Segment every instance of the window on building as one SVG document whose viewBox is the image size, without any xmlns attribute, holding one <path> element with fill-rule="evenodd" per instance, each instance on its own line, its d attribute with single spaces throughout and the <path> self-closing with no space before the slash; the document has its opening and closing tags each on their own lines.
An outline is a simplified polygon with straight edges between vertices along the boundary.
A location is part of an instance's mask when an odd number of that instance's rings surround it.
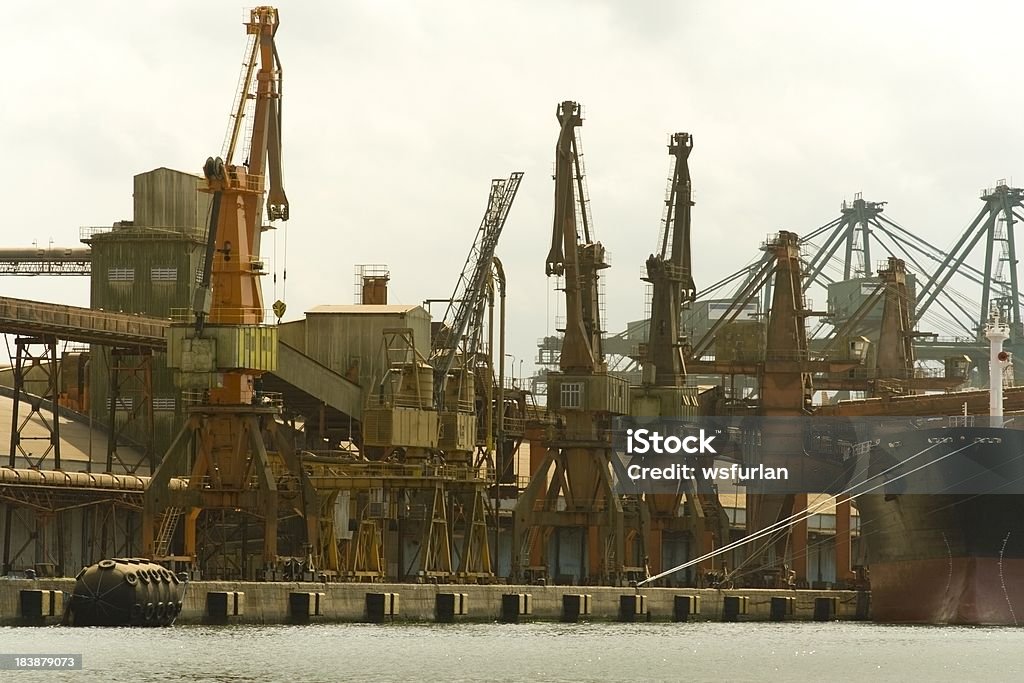
<svg viewBox="0 0 1024 683">
<path fill-rule="evenodd" d="M 565 382 L 560 385 L 560 404 L 562 408 L 582 408 L 582 383 L 578 382 Z"/>
<path fill-rule="evenodd" d="M 151 280 L 154 282 L 177 282 L 178 272 L 177 268 L 151 268 Z"/>
<path fill-rule="evenodd" d="M 135 272 L 134 268 L 108 268 L 108 282 L 133 282 L 135 278 Z"/>
</svg>

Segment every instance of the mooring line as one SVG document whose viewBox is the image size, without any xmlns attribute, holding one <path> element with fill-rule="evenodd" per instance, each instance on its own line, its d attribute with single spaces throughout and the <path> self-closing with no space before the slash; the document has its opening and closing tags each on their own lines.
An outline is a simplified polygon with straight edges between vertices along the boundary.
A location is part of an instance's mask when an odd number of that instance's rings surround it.
<svg viewBox="0 0 1024 683">
<path fill-rule="evenodd" d="M 959 453 L 975 444 L 971 443 L 929 462 L 858 493 L 850 495 L 856 488 L 885 475 L 939 445 L 934 444 L 883 471 L 836 494 L 816 504 L 811 508 L 779 521 L 754 534 L 735 541 L 680 565 L 638 582 L 636 586 L 641 586 L 735 549 L 752 542 L 781 529 L 790 527 L 809 518 L 841 496 L 848 495 L 851 501 L 891 483 L 910 475 Z"/>
</svg>

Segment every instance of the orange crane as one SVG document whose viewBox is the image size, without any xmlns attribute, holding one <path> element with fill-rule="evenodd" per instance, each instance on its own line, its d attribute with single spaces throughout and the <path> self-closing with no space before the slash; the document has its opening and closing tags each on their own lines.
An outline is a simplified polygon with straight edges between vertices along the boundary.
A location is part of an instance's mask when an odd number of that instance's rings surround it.
<svg viewBox="0 0 1024 683">
<path fill-rule="evenodd" d="M 278 430 L 279 403 L 257 393 L 256 384 L 261 373 L 276 370 L 277 328 L 263 324 L 265 319 L 260 281 L 262 266 L 259 256 L 265 190 L 268 220 L 287 220 L 289 210 L 281 175 L 281 67 L 274 40 L 280 19 L 275 8 L 263 6 L 252 9 L 245 25 L 249 43 L 222 158 L 209 158 L 203 168 L 207 186 L 201 189 L 212 196 L 203 275 L 194 295 L 191 318 L 171 326 L 168 343 L 168 365 L 178 369 L 179 384 L 197 389 L 202 400 L 189 408 L 188 417 L 146 489 L 143 530 L 144 552 L 153 559 L 168 558 L 203 564 L 196 525 L 201 511 L 221 511 L 221 525 L 244 527 L 246 538 L 251 517 L 262 519 L 264 576 L 272 578 L 282 559 L 278 552 L 278 502 L 287 501 L 304 520 L 304 531 L 289 549 L 291 557 L 307 560 L 316 544 L 319 524 L 317 497 L 293 449 Z M 256 575 L 248 565 L 247 540 L 238 548 L 227 548 L 226 535 L 204 551 L 207 555 L 236 558 L 244 575 Z M 186 470 L 190 443 L 196 455 L 186 491 L 170 492 L 167 487 L 170 478 Z M 184 516 L 184 555 L 176 556 L 169 551 L 178 518 Z M 267 442 L 276 447 L 276 459 L 267 452 Z M 283 313 L 281 301 L 276 303 L 274 312 Z M 238 154 L 245 156 L 241 164 L 234 161 Z"/>
</svg>

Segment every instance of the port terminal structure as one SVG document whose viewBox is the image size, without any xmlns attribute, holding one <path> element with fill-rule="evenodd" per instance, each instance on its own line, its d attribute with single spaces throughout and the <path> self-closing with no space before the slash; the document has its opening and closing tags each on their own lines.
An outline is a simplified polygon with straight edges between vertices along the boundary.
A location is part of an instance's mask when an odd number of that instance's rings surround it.
<svg viewBox="0 0 1024 683">
<path fill-rule="evenodd" d="M 289 208 L 281 176 L 280 59 L 273 40 L 281 21 L 274 8 L 258 7 L 248 15 L 246 56 L 224 147 L 197 175 L 161 168 L 135 176 L 133 218 L 82 231 L 82 246 L 0 250 L 0 275 L 89 276 L 91 308 L 0 297 L 0 332 L 13 337 L 12 365 L 0 391 L 10 398 L 10 453 L 0 475 L 3 574 L 69 575 L 102 557 L 143 555 L 200 578 L 271 580 L 572 583 L 623 586 L 809 508 L 809 495 L 748 492 L 743 498 L 688 490 L 671 496 L 615 494 L 609 460 L 611 419 L 623 417 L 983 414 L 989 392 L 969 389 L 985 380 L 985 309 L 994 305 L 1008 325 L 1008 350 L 1023 341 L 1014 235 L 1024 193 L 1002 182 L 982 193 L 983 207 L 947 255 L 886 217 L 883 202 L 845 201 L 839 217 L 803 236 L 785 230 L 767 236 L 753 264 L 703 289 L 693 279 L 692 233 L 700 229 L 689 165 L 695 135 L 676 132 L 669 137 L 670 175 L 657 247 L 644 264 L 652 299 L 648 316 L 617 336 L 605 334 L 600 277 L 609 263 L 594 230 L 579 137 L 584 108 L 570 99 L 557 105 L 554 217 L 545 274 L 560 278 L 567 310 L 560 336 L 545 339 L 539 361 L 550 370 L 530 388 L 509 381 L 505 369 L 505 274 L 496 248 L 523 174 L 491 180 L 486 209 L 442 318 L 433 321 L 425 306 L 389 303 L 387 266 L 364 266 L 356 273 L 356 304 L 319 306 L 288 322 L 283 301 L 264 307 L 261 279 L 276 268 L 260 252 L 261 235 L 283 228 Z M 674 582 L 787 587 L 790 567 L 797 585 L 858 585 L 855 513 L 846 499 L 832 506 L 830 534 L 806 522 Z M 99 452 L 69 451 L 68 438 L 87 424 L 103 428 Z M 981 314 L 947 294 L 962 281 L 980 288 Z M 1010 386 L 1005 393 L 1006 412 L 1024 410 L 1024 389 Z M 827 289 L 829 305 L 817 311 L 808 296 L 814 286 Z M 779 437 L 772 448 L 802 455 L 802 448 Z M 985 260 L 979 267 L 967 259 L 984 244 Z M 949 340 L 929 330 L 959 325 Z M 831 570 L 822 574 L 823 549 L 829 544 Z"/>
<path fill-rule="evenodd" d="M 18 407 L 10 422 L 14 448 L 3 474 L 5 571 L 29 567 L 40 573 L 67 573 L 102 556 L 138 554 L 141 497 L 152 465 L 142 443 L 128 438 L 127 408 L 117 401 L 116 417 L 125 421 L 120 432 L 107 431 L 106 446 L 96 460 L 71 461 L 60 453 L 61 436 L 45 432 L 33 443 L 24 432 L 27 410 L 46 416 L 45 424 L 67 426 L 77 398 L 64 378 L 48 376 L 45 359 L 54 357 L 59 342 L 158 354 L 165 352 L 172 321 L 164 318 L 4 298 L 0 300 L 0 331 L 22 340 L 23 354 L 37 344 L 45 349 L 35 370 L 27 352 L 13 377 Z M 323 517 L 324 537 L 337 539 L 318 548 L 316 569 L 328 576 L 354 580 L 420 579 L 418 565 L 409 567 L 426 537 L 427 508 L 439 486 L 448 502 L 445 514 L 457 508 L 459 534 L 447 537 L 454 579 L 465 556 L 464 580 L 488 574 L 479 554 L 475 568 L 464 549 L 466 520 L 472 528 L 473 511 L 450 503 L 474 489 L 492 491 L 492 480 L 466 461 L 453 463 L 360 461 L 350 451 L 336 450 L 333 458 L 315 448 L 304 450 L 311 481 L 322 509 L 349 513 Z M 293 424 L 309 431 L 307 445 L 334 446 L 349 439 L 348 424 L 359 425 L 365 403 L 358 368 L 347 371 L 319 353 L 316 337 L 331 335 L 336 325 L 351 326 L 358 320 L 376 320 L 366 326 L 367 345 L 382 346 L 385 328 L 416 329 L 429 338 L 429 320 L 421 308 L 386 304 L 386 272 L 379 268 L 360 277 L 361 304 L 310 311 L 300 325 L 285 323 L 277 344 L 278 368 L 263 377 L 264 386 L 273 386 L 285 406 L 297 406 Z M 989 399 L 986 391 L 967 391 L 944 394 L 883 393 L 872 398 L 817 407 L 820 414 L 941 414 L 959 411 L 965 402 L 970 413 L 984 413 Z M 505 427 L 507 441 L 498 471 L 501 478 L 497 509 L 514 500 L 522 487 L 512 463 L 514 448 L 532 430 L 540 443 L 546 419 L 521 391 L 503 384 L 504 419 L 492 422 Z M 877 288 L 883 306 L 888 299 L 887 336 L 907 326 L 906 307 L 900 307 L 901 263 L 888 261 L 881 270 L 888 285 Z M 881 372 L 908 380 L 907 347 L 892 343 L 900 366 L 877 369 L 842 381 L 863 387 Z M 160 554 L 181 557 L 182 529 L 168 525 L 158 538 Z M 766 242 L 780 260 L 792 252 L 793 237 L 783 235 Z M 1024 390 L 1015 386 L 1006 390 L 1006 411 L 1024 410 Z M 807 365 L 816 380 L 838 382 L 827 364 Z M 143 382 L 132 386 L 114 379 L 134 401 L 144 402 Z M 145 228 L 111 228 L 112 238 L 123 230 L 136 247 Z M 424 578 L 445 581 L 447 562 L 442 551 L 438 570 Z M 443 526 L 431 518 L 435 548 L 444 543 Z M 395 537 L 400 524 L 405 541 L 401 565 Z M 756 373 L 756 363 L 741 362 L 735 369 Z M 842 360 L 838 369 L 861 366 L 860 361 Z M 508 514 L 499 516 L 506 532 L 511 522 Z M 492 561 L 492 572 L 501 575 L 500 561 Z M 699 371 L 700 361 L 689 361 L 690 372 Z M 405 495 L 406 490 L 417 491 L 419 502 Z M 182 487 L 185 480 L 175 477 L 170 485 Z M 345 525 L 347 529 L 330 529 L 330 523 Z M 927 385 L 941 380 L 916 378 Z M 477 542 L 482 530 L 477 513 Z M 65 352 L 62 364 L 76 356 Z M 510 548 L 506 535 L 506 568 Z M 316 325 L 329 332 L 315 334 Z M 852 354 L 857 346 L 842 347 Z"/>
<path fill-rule="evenodd" d="M 491 573 L 500 577 L 510 566 L 511 507 L 524 486 L 515 469 L 514 453 L 523 440 L 544 443 L 548 421 L 521 389 L 494 382 L 492 396 L 503 390 L 501 419 L 492 414 L 493 439 L 502 443 L 492 475 L 472 457 L 455 462 L 362 460 L 338 446 L 357 436 L 367 402 L 365 369 L 343 365 L 325 355 L 318 339 L 335 336 L 338 327 L 354 329 L 367 338 L 364 347 L 386 354 L 384 330 L 414 330 L 429 340 L 430 321 L 421 307 L 387 304 L 387 269 L 375 268 L 359 275 L 360 304 L 311 310 L 304 320 L 282 324 L 277 342 L 278 369 L 263 375 L 263 385 L 294 413 L 283 424 L 304 434 L 303 457 L 321 509 L 321 538 L 334 538 L 313 552 L 317 572 L 341 580 L 456 580 L 487 580 L 487 566 L 468 538 L 481 548 L 482 516 L 464 501 L 498 510 L 504 545 L 490 536 Z M 142 494 L 153 464 L 137 434 L 123 398 L 145 405 L 145 382 L 125 383 L 127 362 L 114 366 L 110 387 L 122 387 L 114 403 L 117 430 L 107 430 L 105 446 L 96 460 L 71 460 L 60 452 L 61 436 L 49 431 L 30 441 L 24 411 L 36 411 L 32 423 L 69 426 L 68 416 L 83 405 L 67 365 L 76 352 L 63 354 L 64 372 L 52 377 L 45 371 L 60 342 L 123 350 L 134 355 L 165 354 L 171 319 L 5 298 L 0 300 L 0 331 L 22 339 L 21 371 L 13 373 L 18 408 L 11 417 L 12 457 L 4 471 L 4 564 L 8 572 L 29 567 L 40 573 L 68 573 L 103 556 L 139 554 Z M 988 400 L 985 390 L 922 395 L 890 391 L 862 400 L 818 406 L 819 414 L 941 414 L 959 412 L 965 402 L 970 413 L 984 413 Z M 853 357 L 794 369 L 811 373 L 815 382 L 868 388 L 879 374 L 890 375 L 889 386 L 912 379 L 924 386 L 943 385 L 947 380 L 913 374 L 906 345 L 889 344 L 897 356 L 864 372 L 853 343 L 836 349 Z M 886 335 L 898 340 L 909 322 L 901 276 L 905 269 L 899 262 L 885 262 L 875 300 L 885 307 Z M 135 253 L 147 237 L 145 226 L 123 226 L 88 233 L 94 249 L 104 248 L 100 241 L 123 239 Z M 169 518 L 158 527 L 156 556 L 183 557 L 183 529 Z M 784 283 L 793 277 L 793 236 L 781 235 L 766 241 L 785 277 L 774 291 L 790 292 Z M 137 179 L 138 188 L 191 180 L 193 198 L 200 179 L 160 169 Z M 1015 387 L 1006 390 L 1006 411 L 1024 410 L 1024 391 Z M 249 539 L 221 544 L 241 559 L 241 547 L 256 544 L 259 535 L 250 531 Z M 198 573 L 242 577 L 244 572 L 206 565 Z M 417 555 L 428 541 L 432 546 L 431 559 L 423 570 Z M 758 373 L 758 362 L 740 360 L 733 370 Z M 685 509 L 666 528 L 690 525 Z M 430 358 L 432 349 L 412 339 L 422 358 Z M 408 366 L 410 357 L 394 354 L 395 368 Z M 699 373 L 702 362 L 691 356 L 686 369 Z M 154 230 L 156 244 L 168 239 L 163 230 Z M 497 503 L 471 492 L 492 491 Z M 140 204 L 151 201 L 146 191 L 137 193 Z M 94 416 L 97 423 L 110 406 L 106 403 Z M 495 292 L 504 293 L 502 280 L 494 278 Z M 722 505 L 735 520 L 735 504 Z M 183 486 L 184 479 L 175 476 L 169 486 Z M 743 533 L 731 519 L 730 534 Z M 632 394 L 646 396 L 642 383 Z M 795 400 L 804 405 L 803 389 Z"/>
<path fill-rule="evenodd" d="M 488 207 L 441 328 L 435 331 L 422 307 L 387 303 L 388 269 L 368 268 L 359 279 L 359 305 L 315 308 L 302 320 L 277 325 L 286 308 L 281 300 L 264 312 L 260 278 L 271 271 L 260 253 L 260 234 L 288 218 L 289 209 L 280 172 L 280 60 L 273 40 L 280 23 L 276 9 L 258 6 L 248 15 L 246 55 L 222 155 L 208 159 L 202 177 L 162 168 L 135 177 L 135 216 L 102 229 L 83 229 L 88 268 L 92 281 L 92 309 L 5 299 L 2 330 L 16 337 L 10 392 L 13 397 L 10 460 L 5 471 L 3 573 L 21 568 L 40 574 L 66 574 L 109 554 L 145 556 L 196 576 L 242 579 L 321 578 L 343 580 L 493 581 L 495 574 L 488 522 L 501 499 L 517 491 L 512 459 L 525 428 L 525 393 L 504 383 L 504 362 L 495 370 L 483 348 L 504 343 L 504 274 L 494 249 L 523 174 L 492 182 Z M 87 477 L 64 471 L 83 463 L 62 457 L 60 426 L 81 412 L 107 429 L 106 460 L 86 458 Z M 338 327 L 356 335 L 342 359 L 333 345 Z M 404 405 L 406 382 L 425 391 L 417 406 Z M 57 491 L 78 496 L 78 506 L 66 507 Z M 77 345 L 58 358 L 58 342 Z M 26 256 L 14 251 L 3 254 L 13 264 Z M 98 548 L 86 547 L 96 536 L 108 540 Z"/>
</svg>

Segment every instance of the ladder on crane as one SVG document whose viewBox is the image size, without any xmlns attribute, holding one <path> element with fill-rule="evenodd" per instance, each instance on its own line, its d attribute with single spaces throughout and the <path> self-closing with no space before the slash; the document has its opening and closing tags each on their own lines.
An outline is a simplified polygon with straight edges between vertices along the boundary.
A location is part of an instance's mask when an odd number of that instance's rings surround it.
<svg viewBox="0 0 1024 683">
<path fill-rule="evenodd" d="M 183 514 L 183 509 L 179 507 L 172 507 L 166 509 L 161 519 L 160 526 L 156 537 L 154 541 L 154 558 L 163 558 L 169 555 L 170 544 L 172 540 L 179 520 Z"/>
</svg>

